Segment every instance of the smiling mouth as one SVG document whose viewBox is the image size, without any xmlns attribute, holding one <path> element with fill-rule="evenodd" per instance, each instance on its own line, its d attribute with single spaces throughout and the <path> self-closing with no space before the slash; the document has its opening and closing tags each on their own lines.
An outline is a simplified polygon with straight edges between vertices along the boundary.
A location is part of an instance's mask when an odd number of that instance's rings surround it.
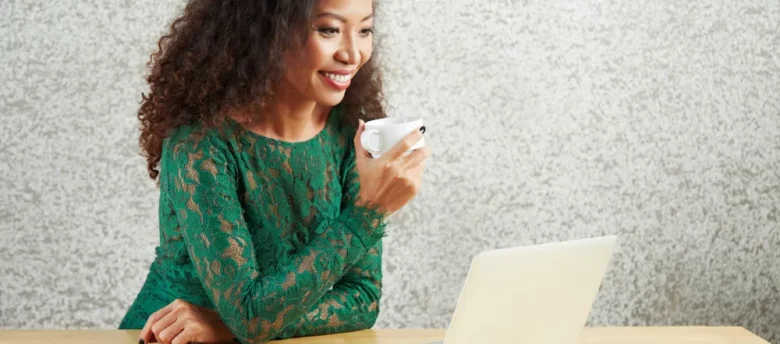
<svg viewBox="0 0 780 344">
<path fill-rule="evenodd" d="M 344 84 L 350 81 L 352 77 L 352 75 L 348 74 L 336 74 L 324 72 L 319 73 L 330 79 L 338 83 L 343 84 Z"/>
</svg>

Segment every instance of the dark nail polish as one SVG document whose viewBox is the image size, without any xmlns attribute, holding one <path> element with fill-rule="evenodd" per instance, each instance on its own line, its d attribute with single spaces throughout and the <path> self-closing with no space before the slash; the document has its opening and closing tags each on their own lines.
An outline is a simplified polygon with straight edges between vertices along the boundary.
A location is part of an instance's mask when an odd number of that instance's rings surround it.
<svg viewBox="0 0 780 344">
<path fill-rule="evenodd" d="M 137 343 L 141 344 L 145 344 L 145 341 L 143 339 L 139 339 L 139 342 Z"/>
<path fill-rule="evenodd" d="M 419 130 L 424 134 L 426 131 L 426 127 L 424 126 L 422 126 Z"/>
</svg>

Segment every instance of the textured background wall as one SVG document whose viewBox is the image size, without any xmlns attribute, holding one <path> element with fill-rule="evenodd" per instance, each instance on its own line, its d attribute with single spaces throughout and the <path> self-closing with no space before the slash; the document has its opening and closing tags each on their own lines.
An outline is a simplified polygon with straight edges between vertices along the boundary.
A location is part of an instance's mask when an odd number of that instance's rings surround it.
<svg viewBox="0 0 780 344">
<path fill-rule="evenodd" d="M 767 0 L 723 1 L 685 1 L 573 0 L 567 1 L 385 0 L 379 30 L 386 47 L 388 90 L 394 113 L 424 116 L 434 150 L 422 195 L 399 216 L 386 243 L 386 287 L 379 327 L 446 327 L 471 257 L 480 250 L 615 233 L 622 239 L 591 316 L 590 325 L 740 325 L 780 343 L 780 237 L 777 233 L 780 197 L 780 2 Z M 157 241 L 156 190 L 145 176 L 143 159 L 138 156 L 135 111 L 143 89 L 144 65 L 157 39 L 182 4 L 178 1 L 87 1 L 60 3 L 6 0 L 0 2 L 0 264 L 0 328 L 115 328 L 143 281 Z"/>
</svg>

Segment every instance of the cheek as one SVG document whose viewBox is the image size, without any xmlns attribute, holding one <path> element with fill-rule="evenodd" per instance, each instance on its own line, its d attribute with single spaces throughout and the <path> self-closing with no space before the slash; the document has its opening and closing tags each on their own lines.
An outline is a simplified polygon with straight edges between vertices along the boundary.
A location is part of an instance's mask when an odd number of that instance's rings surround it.
<svg viewBox="0 0 780 344">
<path fill-rule="evenodd" d="M 286 78 L 292 83 L 297 85 L 300 81 L 303 74 L 302 70 L 306 68 L 306 61 L 300 57 L 302 55 L 299 53 L 291 53 L 287 56 L 286 60 L 284 73 Z"/>
<path fill-rule="evenodd" d="M 365 64 L 372 56 L 373 50 L 373 45 L 369 40 L 369 43 L 365 44 L 359 48 L 361 55 L 361 66 Z"/>
<path fill-rule="evenodd" d="M 307 85 L 310 83 L 308 74 L 302 70 L 303 66 L 299 64 L 293 66 L 289 66 L 285 72 L 286 78 L 290 85 L 295 89 L 299 91 L 303 91 L 310 87 Z"/>
<path fill-rule="evenodd" d="M 305 58 L 307 66 L 306 67 L 311 71 L 318 71 L 327 68 L 328 64 L 337 50 L 326 43 L 316 39 L 310 39 L 305 48 Z"/>
</svg>

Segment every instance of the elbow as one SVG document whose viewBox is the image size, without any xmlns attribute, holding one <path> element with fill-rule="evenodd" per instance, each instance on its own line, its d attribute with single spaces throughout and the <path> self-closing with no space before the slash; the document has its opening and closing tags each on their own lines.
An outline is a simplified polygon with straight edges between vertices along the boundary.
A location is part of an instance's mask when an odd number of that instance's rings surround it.
<svg viewBox="0 0 780 344">
<path fill-rule="evenodd" d="M 377 321 L 379 313 L 378 309 L 374 310 L 365 310 L 363 314 L 362 314 L 360 318 L 355 318 L 356 321 L 353 323 L 349 331 L 355 331 L 368 330 L 373 328 Z"/>
<path fill-rule="evenodd" d="M 282 331 L 269 329 L 254 331 L 244 328 L 236 328 L 237 332 L 233 332 L 236 337 L 238 341 L 245 344 L 266 343 L 274 339 Z"/>
<path fill-rule="evenodd" d="M 362 286 L 358 288 L 361 296 L 355 301 L 359 302 L 358 306 L 353 308 L 352 324 L 351 329 L 355 331 L 371 329 L 376 324 L 380 311 L 381 289 L 377 288 L 369 288 Z"/>
<path fill-rule="evenodd" d="M 365 321 L 363 322 L 364 326 L 360 329 L 371 329 L 376 324 L 380 311 L 380 305 L 381 293 L 377 293 L 371 297 L 368 306 L 365 311 Z"/>
<path fill-rule="evenodd" d="M 367 314 L 366 321 L 365 325 L 363 329 L 369 329 L 373 328 L 376 323 L 378 318 L 379 312 L 378 307 L 375 311 L 371 311 Z"/>
<path fill-rule="evenodd" d="M 243 343 L 266 343 L 272 340 L 281 333 L 285 324 L 282 320 L 285 314 L 278 314 L 275 322 L 270 322 L 269 319 L 259 316 L 247 319 L 243 317 L 241 323 L 235 323 L 228 325 L 229 328 L 235 336 L 237 340 Z"/>
</svg>

